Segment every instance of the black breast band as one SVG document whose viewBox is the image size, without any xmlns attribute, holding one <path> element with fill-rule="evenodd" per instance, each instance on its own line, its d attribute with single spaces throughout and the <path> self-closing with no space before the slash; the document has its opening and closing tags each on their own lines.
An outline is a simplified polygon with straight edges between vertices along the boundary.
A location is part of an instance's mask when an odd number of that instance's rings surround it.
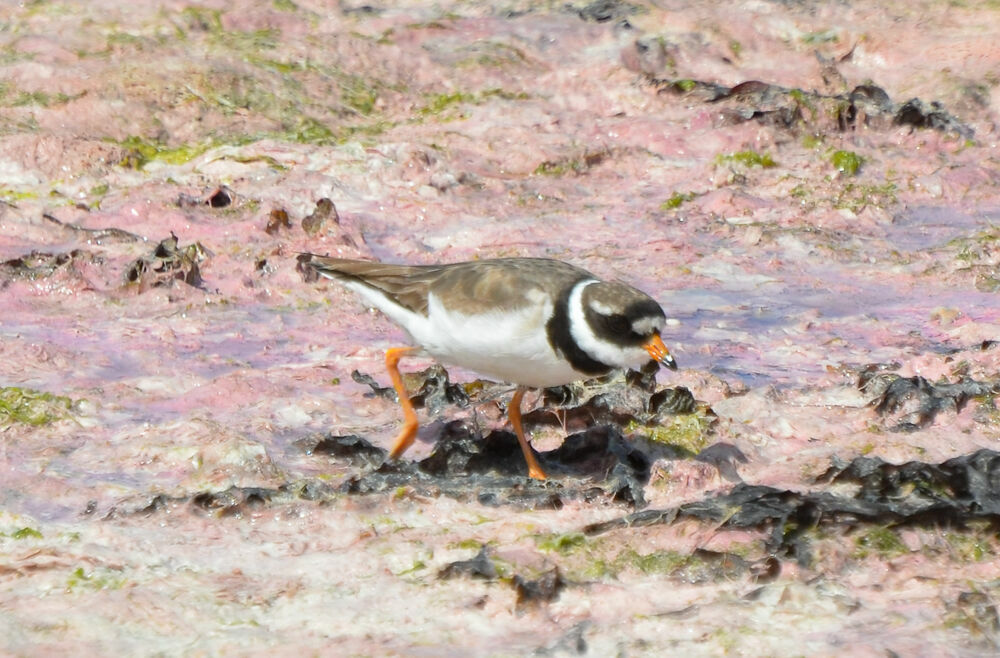
<svg viewBox="0 0 1000 658">
<path fill-rule="evenodd" d="M 593 376 L 604 375 L 614 368 L 591 357 L 581 349 L 574 339 L 570 331 L 569 300 L 572 293 L 579 284 L 587 279 L 582 278 L 566 288 L 556 301 L 553 315 L 546 325 L 547 335 L 556 352 L 566 358 L 574 369 L 586 375 Z"/>
</svg>

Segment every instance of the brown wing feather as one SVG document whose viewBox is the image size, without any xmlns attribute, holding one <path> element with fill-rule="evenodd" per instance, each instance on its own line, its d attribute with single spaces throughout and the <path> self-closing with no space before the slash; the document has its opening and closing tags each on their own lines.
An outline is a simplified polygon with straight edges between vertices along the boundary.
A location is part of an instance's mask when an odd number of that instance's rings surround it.
<svg viewBox="0 0 1000 658">
<path fill-rule="evenodd" d="M 377 289 L 413 311 L 426 315 L 428 294 L 432 292 L 453 310 L 471 315 L 503 309 L 510 310 L 519 308 L 530 302 L 527 294 L 534 289 L 541 289 L 551 293 L 555 297 L 572 282 L 593 276 L 585 270 L 560 261 L 538 258 L 514 258 L 481 260 L 441 265 L 416 266 L 386 264 L 376 262 L 324 257 L 304 253 L 300 258 L 300 266 L 306 266 L 318 273 L 344 280 L 352 280 Z"/>
<path fill-rule="evenodd" d="M 309 267 L 317 273 L 338 279 L 355 281 L 382 292 L 400 304 L 413 311 L 425 315 L 427 311 L 427 298 L 431 283 L 440 275 L 440 266 L 419 266 L 397 265 L 368 261 L 317 256 L 312 254 L 303 254 L 299 259 L 302 266 Z"/>
<path fill-rule="evenodd" d="M 584 270 L 560 261 L 528 258 L 507 258 L 465 262 L 445 266 L 433 282 L 430 289 L 438 298 L 448 300 L 448 308 L 471 315 L 498 310 L 514 310 L 533 302 L 528 295 L 533 290 L 539 289 L 549 292 L 555 299 L 562 289 L 574 281 L 591 276 Z"/>
</svg>

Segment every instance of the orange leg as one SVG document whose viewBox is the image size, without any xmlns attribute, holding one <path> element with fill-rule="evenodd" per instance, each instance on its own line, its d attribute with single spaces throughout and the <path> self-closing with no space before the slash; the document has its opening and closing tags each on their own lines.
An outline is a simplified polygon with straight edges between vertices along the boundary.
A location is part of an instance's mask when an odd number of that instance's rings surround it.
<svg viewBox="0 0 1000 658">
<path fill-rule="evenodd" d="M 402 378 L 398 369 L 398 363 L 401 357 L 414 353 L 418 349 L 411 347 L 391 348 L 386 351 L 385 358 L 386 366 L 404 414 L 404 424 L 389 455 L 393 459 L 400 457 L 413 442 L 416 436 L 418 427 L 418 420 L 413 406 L 403 384 Z"/>
<path fill-rule="evenodd" d="M 523 387 L 518 387 L 508 407 L 508 415 L 514 429 L 528 467 L 529 476 L 535 479 L 542 480 L 546 480 L 546 474 L 536 460 L 522 428 L 520 407 L 523 396 L 527 389 Z"/>
</svg>

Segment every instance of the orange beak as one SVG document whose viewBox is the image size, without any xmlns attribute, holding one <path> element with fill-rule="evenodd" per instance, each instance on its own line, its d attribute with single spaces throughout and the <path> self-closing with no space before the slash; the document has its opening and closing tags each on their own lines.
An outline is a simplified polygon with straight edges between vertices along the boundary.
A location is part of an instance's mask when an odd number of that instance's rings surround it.
<svg viewBox="0 0 1000 658">
<path fill-rule="evenodd" d="M 647 351 L 652 359 L 662 364 L 672 370 L 676 370 L 678 365 L 658 334 L 654 334 L 647 342 L 643 344 L 643 348 Z"/>
</svg>

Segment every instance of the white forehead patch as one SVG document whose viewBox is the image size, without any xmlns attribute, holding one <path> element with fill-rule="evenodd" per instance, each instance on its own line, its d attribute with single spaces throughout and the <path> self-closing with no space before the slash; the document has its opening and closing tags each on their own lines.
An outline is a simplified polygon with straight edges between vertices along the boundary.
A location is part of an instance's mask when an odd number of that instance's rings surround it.
<svg viewBox="0 0 1000 658">
<path fill-rule="evenodd" d="M 609 316 L 614 315 L 615 312 L 614 309 L 609 306 L 598 301 L 594 300 L 589 302 L 590 308 L 599 314 L 605 316 Z"/>
<path fill-rule="evenodd" d="M 631 327 L 633 332 L 641 336 L 647 336 L 660 331 L 663 326 L 663 321 L 661 318 L 653 317 L 644 317 L 632 322 Z"/>
</svg>

